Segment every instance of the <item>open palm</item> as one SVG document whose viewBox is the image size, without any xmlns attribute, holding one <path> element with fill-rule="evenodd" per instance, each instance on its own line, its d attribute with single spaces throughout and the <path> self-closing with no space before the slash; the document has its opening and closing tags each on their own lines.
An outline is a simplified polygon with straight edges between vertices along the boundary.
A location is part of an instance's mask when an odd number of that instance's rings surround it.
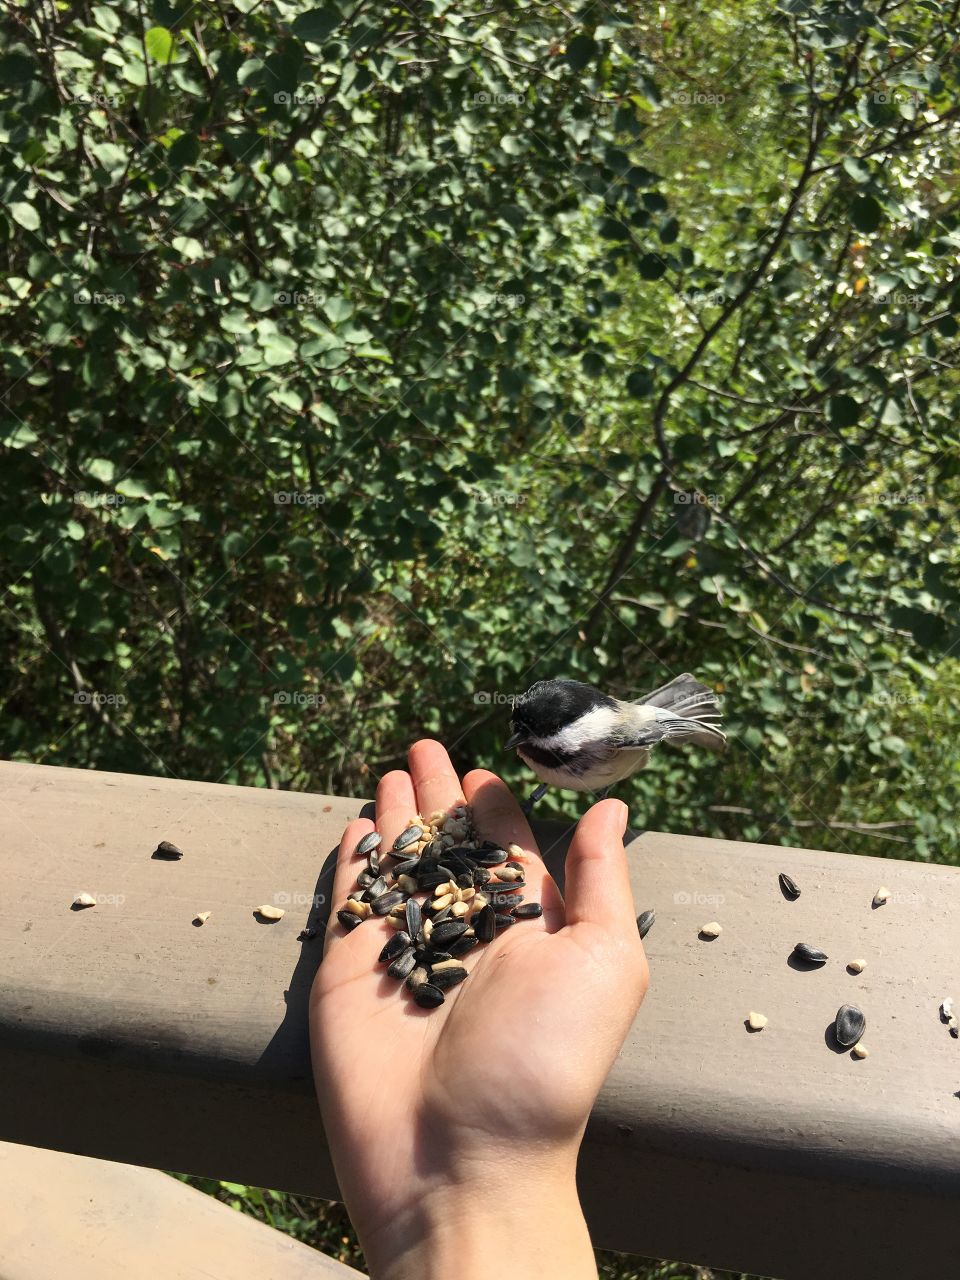
<svg viewBox="0 0 960 1280">
<path fill-rule="evenodd" d="M 470 978 L 450 991 L 440 1009 L 421 1009 L 376 960 L 393 929 L 376 916 L 348 934 L 333 920 L 311 996 L 311 1041 L 318 1094 L 338 1177 L 362 1237 L 410 1211 L 418 1198 L 490 1161 L 523 1163 L 524 1153 L 548 1146 L 577 1148 L 592 1105 L 642 999 L 647 979 L 621 840 L 627 812 L 618 800 L 597 803 L 579 823 L 566 861 L 566 904 L 540 857 L 527 822 L 506 786 L 492 773 L 474 770 L 461 784 L 441 744 L 424 739 L 410 750 L 410 771 L 386 774 L 377 791 L 376 825 L 387 848 L 415 815 L 446 809 L 466 799 L 481 837 L 524 849 L 527 900 L 543 903 L 543 917 L 519 923 L 463 957 Z M 354 855 L 356 842 L 374 826 L 359 819 L 349 825 L 342 840 L 334 884 L 335 910 L 353 889 L 365 862 Z"/>
</svg>

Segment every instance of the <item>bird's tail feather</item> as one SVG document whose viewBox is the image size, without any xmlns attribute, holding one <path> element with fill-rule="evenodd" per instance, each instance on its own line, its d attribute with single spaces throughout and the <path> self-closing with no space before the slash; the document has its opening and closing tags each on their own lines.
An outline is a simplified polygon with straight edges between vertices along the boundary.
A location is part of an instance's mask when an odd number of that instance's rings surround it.
<svg viewBox="0 0 960 1280">
<path fill-rule="evenodd" d="M 664 726 L 667 740 L 687 741 L 717 752 L 725 750 L 727 738 L 722 729 L 718 701 L 714 692 L 690 673 L 683 673 L 666 684 L 636 700 L 640 704 L 658 708 L 667 713 Z"/>
</svg>

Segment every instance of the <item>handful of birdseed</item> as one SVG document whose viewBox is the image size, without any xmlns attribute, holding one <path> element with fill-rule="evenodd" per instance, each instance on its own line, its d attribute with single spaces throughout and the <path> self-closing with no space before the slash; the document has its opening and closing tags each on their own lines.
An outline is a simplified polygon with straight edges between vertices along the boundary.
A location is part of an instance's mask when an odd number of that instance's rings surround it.
<svg viewBox="0 0 960 1280">
<path fill-rule="evenodd" d="M 371 916 L 383 917 L 397 931 L 380 952 L 379 963 L 388 965 L 387 975 L 405 984 L 417 1006 L 433 1009 L 445 1002 L 444 992 L 466 979 L 468 972 L 461 959 L 466 953 L 521 920 L 539 917 L 543 912 L 540 903 L 524 902 L 525 872 L 522 849 L 514 845 L 503 848 L 478 836 L 469 806 L 460 803 L 447 812 L 438 810 L 426 818 L 415 816 L 386 852 L 380 834 L 372 831 L 358 842 L 355 853 L 367 861 L 357 878 L 357 887 L 337 914 L 338 921 L 350 932 Z M 383 856 L 393 859 L 391 867 L 381 866 Z"/>
</svg>

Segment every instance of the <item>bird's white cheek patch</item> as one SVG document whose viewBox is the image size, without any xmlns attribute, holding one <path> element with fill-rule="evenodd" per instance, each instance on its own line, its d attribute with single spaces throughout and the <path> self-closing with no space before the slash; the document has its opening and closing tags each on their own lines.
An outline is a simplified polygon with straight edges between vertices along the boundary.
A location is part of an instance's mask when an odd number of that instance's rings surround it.
<svg viewBox="0 0 960 1280">
<path fill-rule="evenodd" d="M 598 707 L 586 713 L 557 733 L 546 738 L 537 739 L 537 746 L 564 754 L 575 752 L 592 743 L 606 742 L 614 731 L 618 722 L 616 711 L 606 707 Z"/>
</svg>

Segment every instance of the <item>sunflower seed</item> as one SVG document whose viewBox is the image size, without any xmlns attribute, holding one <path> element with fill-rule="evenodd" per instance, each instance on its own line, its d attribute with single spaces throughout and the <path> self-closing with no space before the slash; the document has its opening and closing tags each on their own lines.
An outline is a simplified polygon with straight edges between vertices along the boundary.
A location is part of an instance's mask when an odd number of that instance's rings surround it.
<svg viewBox="0 0 960 1280">
<path fill-rule="evenodd" d="M 356 885 L 362 890 L 367 889 L 378 878 L 369 869 L 365 869 L 357 875 Z"/>
<path fill-rule="evenodd" d="M 655 922 L 656 914 L 654 909 L 650 909 L 641 913 L 637 918 L 637 925 L 640 938 L 643 939 Z"/>
<path fill-rule="evenodd" d="M 435 924 L 432 930 L 431 939 L 435 945 L 442 946 L 463 936 L 467 927 L 462 921 L 447 919 L 440 923 Z"/>
<path fill-rule="evenodd" d="M 473 871 L 457 874 L 456 881 L 457 887 L 463 890 L 472 888 L 474 884 L 473 875 Z"/>
<path fill-rule="evenodd" d="M 861 973 L 866 966 L 867 961 L 861 958 L 857 958 L 848 963 L 847 968 L 850 971 L 854 973 Z"/>
<path fill-rule="evenodd" d="M 449 910 L 450 916 L 454 918 L 461 919 L 469 914 L 470 910 L 470 905 L 466 902 L 461 901 L 453 903 Z"/>
<path fill-rule="evenodd" d="M 497 868 L 496 873 L 497 877 L 500 882 L 507 883 L 519 881 L 524 879 L 524 871 L 522 867 L 515 865 L 505 864 Z"/>
<path fill-rule="evenodd" d="M 361 918 L 344 909 L 337 912 L 337 919 L 348 932 L 360 926 L 363 922 Z"/>
<path fill-rule="evenodd" d="M 709 939 L 714 939 L 719 936 L 722 931 L 722 926 L 715 920 L 704 925 L 700 928 L 699 933 L 702 937 Z"/>
<path fill-rule="evenodd" d="M 801 942 L 796 944 L 792 954 L 798 959 L 806 963 L 819 965 L 825 963 L 828 959 L 828 955 L 821 950 L 807 943 Z"/>
<path fill-rule="evenodd" d="M 412 991 L 427 982 L 429 977 L 429 972 L 427 967 L 418 963 L 406 978 L 406 986 Z"/>
<path fill-rule="evenodd" d="M 387 963 L 393 960 L 411 945 L 412 939 L 405 931 L 399 931 L 389 939 L 380 952 L 378 959 L 379 963 Z"/>
<path fill-rule="evenodd" d="M 378 832 L 374 831 L 362 837 L 356 846 L 355 851 L 356 855 L 361 856 L 366 856 L 373 850 L 377 849 L 382 844 L 382 837 Z"/>
<path fill-rule="evenodd" d="M 493 877 L 492 871 L 488 869 L 478 867 L 473 874 L 473 883 L 475 887 L 482 887 L 490 882 Z"/>
<path fill-rule="evenodd" d="M 416 876 L 421 868 L 423 868 L 423 861 L 419 858 L 410 858 L 394 864 L 393 871 L 393 875 L 397 878 L 402 875 Z"/>
<path fill-rule="evenodd" d="M 751 1011 L 748 1015 L 747 1023 L 750 1030 L 755 1031 L 760 1031 L 767 1025 L 768 1019 L 764 1014 L 755 1011 Z"/>
<path fill-rule="evenodd" d="M 395 908 L 403 904 L 404 900 L 404 895 L 395 889 L 378 896 L 372 905 L 374 913 L 378 916 L 386 916 Z"/>
<path fill-rule="evenodd" d="M 452 905 L 454 901 L 453 895 L 446 893 L 441 896 L 436 898 L 431 901 L 430 905 L 432 912 L 440 912 Z"/>
<path fill-rule="evenodd" d="M 869 1056 L 869 1050 L 859 1042 L 852 1047 L 852 1054 L 859 1059 L 863 1059 Z"/>
<path fill-rule="evenodd" d="M 391 914 L 386 917 L 386 921 L 389 927 L 399 931 L 405 931 L 406 926 L 405 913 L 398 916 Z"/>
<path fill-rule="evenodd" d="M 407 948 L 388 965 L 387 974 L 394 979 L 403 980 L 412 972 L 416 965 L 414 948 L 412 946 Z"/>
<path fill-rule="evenodd" d="M 511 913 L 513 917 L 519 920 L 539 918 L 544 914 L 541 903 L 531 902 L 523 905 L 514 907 Z"/>
<path fill-rule="evenodd" d="M 389 891 L 386 879 L 382 876 L 379 876 L 365 889 L 362 900 L 369 903 L 382 896 Z"/>
<path fill-rule="evenodd" d="M 407 931 L 412 939 L 416 939 L 420 932 L 422 924 L 422 912 L 420 903 L 411 897 L 406 903 L 405 911 L 407 924 Z"/>
<path fill-rule="evenodd" d="M 416 879 L 412 876 L 403 874 L 396 877 L 396 885 L 398 890 L 407 894 L 412 895 L 418 891 L 418 887 Z"/>
<path fill-rule="evenodd" d="M 262 918 L 269 921 L 279 921 L 285 915 L 285 910 L 270 904 L 263 904 L 256 909 L 256 913 Z"/>
<path fill-rule="evenodd" d="M 525 870 L 525 865 L 523 862 L 515 860 L 509 860 L 504 865 L 508 868 L 518 869 L 522 871 Z"/>
<path fill-rule="evenodd" d="M 524 851 L 517 843 L 510 843 L 507 847 L 507 851 L 513 859 L 522 859 L 524 856 Z"/>
<path fill-rule="evenodd" d="M 297 939 L 299 941 L 307 941 L 315 939 L 317 935 L 317 929 L 310 927 L 306 927 L 298 934 Z"/>
<path fill-rule="evenodd" d="M 444 995 L 441 989 L 428 982 L 417 987 L 413 992 L 413 1000 L 419 1007 L 428 1008 L 436 1008 L 444 1002 Z"/>
<path fill-rule="evenodd" d="M 417 876 L 419 890 L 428 891 L 437 889 L 443 884 L 447 883 L 449 879 L 449 875 L 444 871 L 438 870 L 427 872 Z"/>
<path fill-rule="evenodd" d="M 352 899 L 348 899 L 344 906 L 343 910 L 356 916 L 362 920 L 371 915 L 372 908 L 369 902 Z M 269 918 L 280 918 L 278 917 L 266 917 Z"/>
<path fill-rule="evenodd" d="M 197 924 L 202 925 L 209 919 L 212 913 L 210 910 L 199 911 L 194 917 L 194 920 Z"/>
<path fill-rule="evenodd" d="M 376 849 L 370 851 L 368 858 L 368 870 L 375 876 L 379 875 L 381 867 L 379 853 Z"/>
<path fill-rule="evenodd" d="M 495 915 L 495 923 L 497 928 L 501 929 L 509 927 L 513 925 L 517 922 L 512 915 L 497 913 Z"/>
<path fill-rule="evenodd" d="M 152 856 L 157 858 L 178 859 L 183 856 L 183 851 L 173 843 L 162 839 L 158 844 Z"/>
<path fill-rule="evenodd" d="M 432 921 L 428 919 L 424 919 L 422 926 L 421 933 L 422 940 L 426 943 L 430 943 L 432 939 L 433 925 Z"/>
<path fill-rule="evenodd" d="M 837 1012 L 835 1024 L 836 1039 L 841 1046 L 849 1048 L 857 1044 L 861 1038 L 865 1027 L 865 1016 L 859 1009 L 851 1005 L 843 1005 Z"/>
<path fill-rule="evenodd" d="M 498 866 L 506 862 L 508 858 L 507 852 L 501 849 L 495 849 L 491 850 L 481 850 L 478 854 L 477 860 L 480 867 L 489 868 Z"/>
<path fill-rule="evenodd" d="M 434 986 L 442 990 L 446 990 L 462 982 L 468 975 L 468 971 L 461 965 L 452 962 L 456 967 L 438 969 L 435 965 L 430 974 L 429 982 Z"/>
<path fill-rule="evenodd" d="M 945 1022 L 949 1022 L 950 1018 L 954 1016 L 953 998 L 947 997 L 942 1000 L 940 1007 L 941 1017 Z"/>
<path fill-rule="evenodd" d="M 96 906 L 96 898 L 87 892 L 81 892 L 73 899 L 72 906 L 78 908 Z"/>
<path fill-rule="evenodd" d="M 496 911 L 488 904 L 483 907 L 475 919 L 475 929 L 477 938 L 484 942 L 490 942 L 495 935 L 496 927 Z"/>
<path fill-rule="evenodd" d="M 881 886 L 876 892 L 871 903 L 875 907 L 880 906 L 887 902 L 891 896 L 890 891 L 887 887 Z"/>
<path fill-rule="evenodd" d="M 800 896 L 801 890 L 792 877 L 785 873 L 780 873 L 778 878 L 782 890 L 788 897 L 794 900 Z"/>
<path fill-rule="evenodd" d="M 408 827 L 398 835 L 393 843 L 392 850 L 396 853 L 400 852 L 410 845 L 420 840 L 423 835 L 423 828 L 415 824 Z"/>
<path fill-rule="evenodd" d="M 457 958 L 465 954 L 479 944 L 478 937 L 465 935 L 449 945 L 447 954 L 452 958 Z"/>
</svg>

